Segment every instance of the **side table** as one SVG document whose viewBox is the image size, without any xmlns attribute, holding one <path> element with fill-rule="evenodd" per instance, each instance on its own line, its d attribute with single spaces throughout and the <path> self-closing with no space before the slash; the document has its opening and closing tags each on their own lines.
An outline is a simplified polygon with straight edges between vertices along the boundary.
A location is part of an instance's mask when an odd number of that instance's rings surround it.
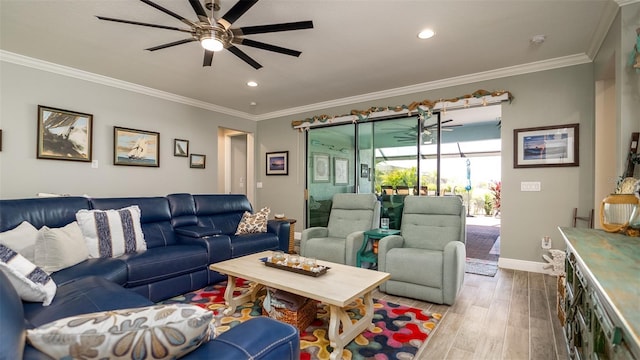
<svg viewBox="0 0 640 360">
<path fill-rule="evenodd" d="M 292 255 L 295 251 L 294 250 L 294 245 L 295 239 L 294 241 L 295 231 L 295 224 L 297 221 L 296 219 L 282 218 L 275 218 L 275 220 L 286 221 L 290 224 L 289 240 L 288 249 L 288 253 Z"/>
<path fill-rule="evenodd" d="M 361 267 L 362 262 L 368 262 L 373 264 L 377 264 L 378 260 L 377 249 L 377 241 L 378 241 L 386 236 L 393 235 L 397 235 L 401 233 L 401 230 L 389 229 L 373 229 L 364 232 L 364 236 L 363 243 L 357 254 L 357 261 L 356 266 Z M 371 246 L 368 250 L 368 244 L 371 239 Z"/>
</svg>

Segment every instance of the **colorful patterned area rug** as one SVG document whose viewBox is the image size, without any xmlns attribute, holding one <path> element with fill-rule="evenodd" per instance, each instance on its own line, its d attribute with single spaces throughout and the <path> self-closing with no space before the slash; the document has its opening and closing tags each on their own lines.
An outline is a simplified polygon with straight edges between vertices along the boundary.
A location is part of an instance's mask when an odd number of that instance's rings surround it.
<svg viewBox="0 0 640 360">
<path fill-rule="evenodd" d="M 396 359 L 413 359 L 415 355 L 435 329 L 441 318 L 441 314 L 428 312 L 423 310 L 374 299 L 374 329 L 366 331 L 359 335 L 344 348 L 342 358 L 348 360 L 373 359 L 377 360 Z M 307 329 L 300 334 L 301 342 L 301 360 L 329 359 L 332 349 L 327 338 L 327 332 L 329 320 L 328 308 L 319 303 L 317 307 L 317 317 Z M 164 301 L 163 303 L 191 303 L 220 314 L 224 308 L 224 294 L 227 283 L 221 283 Z M 220 322 L 217 331 L 221 333 L 253 317 L 262 315 L 262 296 L 254 302 L 248 302 L 238 308 L 235 313 L 230 316 L 220 315 Z M 348 307 L 349 316 L 353 319 L 361 318 L 365 308 L 361 299 Z M 235 294 L 240 294 L 248 289 L 248 284 L 245 280 L 239 279 L 237 284 L 243 288 Z"/>
</svg>

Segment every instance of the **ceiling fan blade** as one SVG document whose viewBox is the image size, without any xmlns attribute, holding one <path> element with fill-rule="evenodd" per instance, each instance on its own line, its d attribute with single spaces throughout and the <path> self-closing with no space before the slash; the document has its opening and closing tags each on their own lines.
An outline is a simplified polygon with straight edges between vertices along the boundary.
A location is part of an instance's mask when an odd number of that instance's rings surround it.
<svg viewBox="0 0 640 360">
<path fill-rule="evenodd" d="M 200 21 L 208 24 L 212 24 L 211 23 L 207 14 L 204 8 L 200 2 L 199 0 L 189 0 L 190 5 L 191 5 L 194 10 Z"/>
<path fill-rule="evenodd" d="M 151 6 L 175 18 L 192 27 L 197 27 L 194 23 L 187 19 L 153 2 L 149 0 L 139 0 L 146 4 Z"/>
<path fill-rule="evenodd" d="M 214 52 L 213 51 L 205 50 L 203 63 L 203 67 L 207 66 L 211 66 L 214 54 Z"/>
<path fill-rule="evenodd" d="M 269 44 L 248 39 L 238 38 L 234 38 L 233 42 L 237 44 L 244 45 L 265 50 L 271 51 L 279 53 L 296 57 L 299 57 L 301 53 L 300 51 L 293 50 Z"/>
<path fill-rule="evenodd" d="M 184 32 L 191 33 L 191 30 L 183 29 L 182 29 L 175 27 L 161 25 L 155 24 L 145 23 L 134 21 L 119 19 L 112 18 L 100 16 L 96 16 L 98 19 L 103 20 L 129 24 L 158 28 L 172 30 Z"/>
<path fill-rule="evenodd" d="M 174 42 L 168 43 L 161 45 L 145 49 L 146 50 L 150 51 L 154 51 L 164 49 L 170 47 L 187 43 L 195 41 L 195 39 L 191 38 L 190 39 L 186 39 L 180 40 Z"/>
<path fill-rule="evenodd" d="M 224 30 L 228 30 L 234 22 L 238 19 L 254 5 L 259 1 L 257 0 L 240 0 L 218 20 L 218 23 L 226 29 Z"/>
<path fill-rule="evenodd" d="M 297 30 L 313 28 L 313 21 L 300 21 L 298 22 L 283 23 L 277 24 L 265 25 L 253 26 L 241 27 L 241 28 L 232 30 L 234 33 L 234 35 L 246 35 L 266 33 Z M 236 34 L 237 31 L 240 34 Z"/>
<path fill-rule="evenodd" d="M 256 70 L 261 68 L 262 66 L 250 57 L 245 53 L 236 47 L 234 46 L 229 46 L 231 47 L 226 48 L 233 53 L 235 55 L 256 69 Z"/>
</svg>

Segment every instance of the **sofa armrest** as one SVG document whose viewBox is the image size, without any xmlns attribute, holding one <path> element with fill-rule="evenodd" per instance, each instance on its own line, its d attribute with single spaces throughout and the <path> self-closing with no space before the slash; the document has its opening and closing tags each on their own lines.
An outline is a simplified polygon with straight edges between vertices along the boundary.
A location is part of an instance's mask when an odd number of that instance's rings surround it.
<svg viewBox="0 0 640 360">
<path fill-rule="evenodd" d="M 345 265 L 356 266 L 357 262 L 357 254 L 359 250 L 362 246 L 364 239 L 364 231 L 358 231 L 351 233 L 346 237 L 345 261 Z"/>
<path fill-rule="evenodd" d="M 466 261 L 466 253 L 465 244 L 459 241 L 453 241 L 445 245 L 443 257 L 443 302 L 446 304 L 453 305 L 458 294 L 462 287 L 464 278 Z"/>
<path fill-rule="evenodd" d="M 177 232 L 176 233 L 176 238 L 178 243 L 188 245 L 198 245 L 203 247 L 206 249 L 208 256 L 208 260 L 210 264 L 230 259 L 232 257 L 231 240 L 228 235 L 218 235 L 199 237 L 194 237 L 183 235 Z"/>
<path fill-rule="evenodd" d="M 298 331 L 294 326 L 265 317 L 257 317 L 242 323 L 232 328 L 210 341 L 202 345 L 197 349 L 182 358 L 187 360 L 204 359 L 229 360 L 257 359 L 266 360 L 298 360 L 300 356 L 300 341 Z"/>
<path fill-rule="evenodd" d="M 212 227 L 208 227 L 193 225 L 195 226 L 187 226 L 174 228 L 175 233 L 181 236 L 189 237 L 198 238 L 216 235 L 220 235 L 222 232 L 221 230 Z"/>
<path fill-rule="evenodd" d="M 275 233 L 278 237 L 279 249 L 285 252 L 288 252 L 289 246 L 290 228 L 290 224 L 288 221 L 280 220 L 268 220 L 267 225 L 267 232 L 271 233 Z"/>
<path fill-rule="evenodd" d="M 378 247 L 378 267 L 379 271 L 386 271 L 386 254 L 391 250 L 395 248 L 402 248 L 404 244 L 404 238 L 400 235 L 390 235 L 386 236 L 379 240 Z"/>
<path fill-rule="evenodd" d="M 301 234 L 300 249 L 300 254 L 304 256 L 305 255 L 306 241 L 309 239 L 323 237 L 328 237 L 328 229 L 325 227 L 312 227 L 303 230 Z"/>
</svg>

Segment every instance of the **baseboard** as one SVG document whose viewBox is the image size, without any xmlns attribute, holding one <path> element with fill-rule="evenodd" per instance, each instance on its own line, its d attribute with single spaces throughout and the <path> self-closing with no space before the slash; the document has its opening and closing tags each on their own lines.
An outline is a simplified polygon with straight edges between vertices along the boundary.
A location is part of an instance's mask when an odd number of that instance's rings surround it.
<svg viewBox="0 0 640 360">
<path fill-rule="evenodd" d="M 500 257 L 498 263 L 499 268 L 511 269 L 515 270 L 532 272 L 537 273 L 550 274 L 551 269 L 544 269 L 544 266 L 549 264 L 542 262 L 536 262 L 516 259 L 512 259 Z"/>
</svg>

